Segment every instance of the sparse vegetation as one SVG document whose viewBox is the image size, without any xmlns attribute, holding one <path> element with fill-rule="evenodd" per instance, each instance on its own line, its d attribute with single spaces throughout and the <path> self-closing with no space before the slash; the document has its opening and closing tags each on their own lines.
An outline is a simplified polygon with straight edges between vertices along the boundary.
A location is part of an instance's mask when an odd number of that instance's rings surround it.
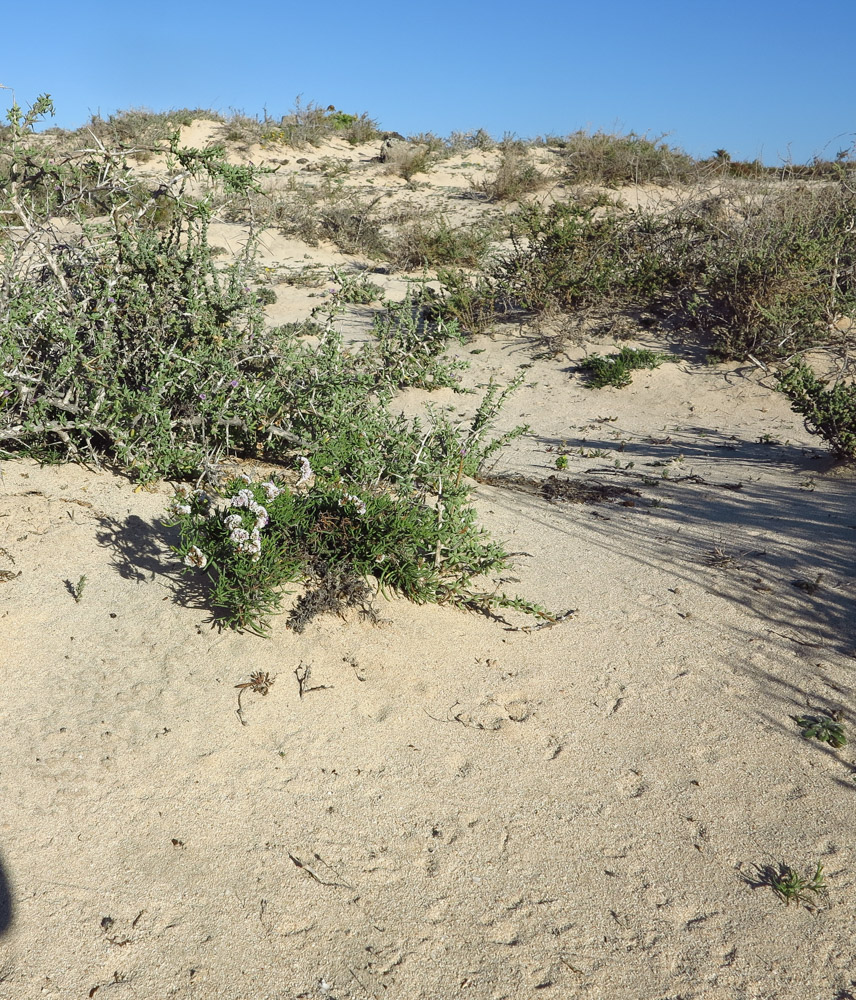
<svg viewBox="0 0 856 1000">
<path fill-rule="evenodd" d="M 652 138 L 632 133 L 624 135 L 601 132 L 578 131 L 562 139 L 553 139 L 551 143 L 562 148 L 564 176 L 574 183 L 595 183 L 611 186 L 652 183 L 665 184 L 681 183 L 696 178 L 699 166 L 688 154 L 667 144 L 664 136 Z"/>
<path fill-rule="evenodd" d="M 502 149 L 501 159 L 492 177 L 474 184 L 472 189 L 491 201 L 519 200 L 523 195 L 534 192 L 547 180 L 529 159 L 525 146 L 515 143 L 507 143 Z"/>
<path fill-rule="evenodd" d="M 366 114 L 351 114 L 338 110 L 332 105 L 324 108 L 310 101 L 305 107 L 298 97 L 293 108 L 277 123 L 272 119 L 266 117 L 259 135 L 258 141 L 268 144 L 288 145 L 297 148 L 306 145 L 318 146 L 325 138 L 336 136 L 344 139 L 353 145 L 369 142 L 381 136 L 376 122 Z"/>
<path fill-rule="evenodd" d="M 450 503 L 468 511 L 463 477 L 472 471 L 472 437 L 435 412 L 428 425 L 392 417 L 387 404 L 399 387 L 460 388 L 460 366 L 443 354 L 448 341 L 486 331 L 503 318 L 544 318 L 555 330 L 554 357 L 580 314 L 641 308 L 656 320 L 709 337 L 714 350 L 727 357 L 777 358 L 816 345 L 838 320 L 856 311 L 852 223 L 855 209 L 843 164 L 819 187 L 769 189 L 759 199 L 731 199 L 708 193 L 653 211 L 632 211 L 593 192 L 547 207 L 524 203 L 507 219 L 509 242 L 497 253 L 498 224 L 453 223 L 446 215 L 427 216 L 406 200 L 383 207 L 384 195 L 351 181 L 349 162 L 329 157 L 302 161 L 304 180 L 268 184 L 272 171 L 228 162 L 223 144 L 195 150 L 180 146 L 177 128 L 202 115 L 218 122 L 221 138 L 245 148 L 251 143 L 308 145 L 336 135 L 356 143 L 383 136 L 368 117 L 299 103 L 280 123 L 236 113 L 225 120 L 210 112 L 123 112 L 87 126 L 103 145 L 57 156 L 54 141 L 35 142 L 31 127 L 53 107 L 45 97 L 27 114 L 13 107 L 0 149 L 3 218 L 22 235 L 3 244 L 0 303 L 3 308 L 0 447 L 46 457 L 115 462 L 143 481 L 159 476 L 196 477 L 226 451 L 290 458 L 298 450 L 322 470 L 325 488 L 370 488 L 365 503 L 384 497 L 441 512 L 447 526 L 456 523 Z M 332 271 L 335 288 L 306 322 L 267 328 L 262 308 L 275 301 L 277 280 L 319 287 L 327 272 L 311 265 L 280 274 L 257 267 L 253 234 L 234 260 L 224 264 L 209 243 L 209 225 L 215 211 L 256 231 L 269 224 L 312 245 L 327 239 L 340 250 L 406 270 L 436 271 L 436 289 L 425 283 L 399 303 L 382 302 L 368 343 L 347 348 L 333 321 L 341 308 L 383 301 L 383 290 L 363 272 Z M 603 184 L 680 182 L 736 166 L 723 149 L 700 165 L 657 138 L 576 134 L 560 141 L 565 181 Z M 845 457 L 856 453 L 851 386 L 826 387 L 800 362 L 780 376 L 780 386 L 811 425 Z M 385 166 L 409 181 L 435 157 L 494 146 L 485 132 L 385 142 Z M 489 200 L 518 200 L 544 182 L 529 146 L 506 137 L 496 171 L 476 187 Z M 610 356 L 591 355 L 579 367 L 593 386 L 626 385 L 635 369 L 657 367 L 671 355 L 625 348 Z M 123 156 L 148 149 L 164 153 L 169 175 L 152 188 L 131 174 Z M 334 594 L 367 568 L 344 559 L 311 563 Z M 258 616 L 270 611 L 274 597 L 255 591 Z M 77 228 L 59 233 L 56 219 L 67 219 Z M 491 388 L 484 405 L 490 410 L 501 397 Z M 305 559 L 298 575 L 306 584 L 310 574 Z M 232 623 L 253 618 L 246 607 Z"/>
</svg>

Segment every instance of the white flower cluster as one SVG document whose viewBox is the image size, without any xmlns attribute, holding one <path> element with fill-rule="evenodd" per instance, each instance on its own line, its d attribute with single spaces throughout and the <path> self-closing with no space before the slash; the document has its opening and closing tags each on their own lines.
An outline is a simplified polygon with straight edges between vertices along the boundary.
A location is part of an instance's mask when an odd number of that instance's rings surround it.
<svg viewBox="0 0 856 1000">
<path fill-rule="evenodd" d="M 301 466 L 301 474 L 295 486 L 301 486 L 309 480 L 313 474 L 313 471 L 308 459 L 302 456 L 297 458 Z"/>
<path fill-rule="evenodd" d="M 256 517 L 255 524 L 249 531 L 245 528 L 241 513 L 230 513 L 224 519 L 224 523 L 230 530 L 230 540 L 239 552 L 249 554 L 254 561 L 258 561 L 261 555 L 261 540 L 260 531 L 269 524 L 269 515 L 267 509 L 256 501 L 252 491 L 248 488 L 244 488 L 228 500 L 230 508 L 245 509 Z M 271 500 L 278 494 L 277 487 L 272 482 L 264 485 L 273 489 L 266 489 L 266 494 Z M 272 498 L 271 491 L 277 491 Z"/>
<path fill-rule="evenodd" d="M 197 498 L 200 503 L 207 504 L 210 502 L 210 498 L 202 490 L 192 490 L 184 484 L 180 484 L 176 488 L 175 494 L 167 509 L 168 516 L 175 517 L 183 515 L 189 515 L 191 512 L 191 506 L 189 501 L 193 498 Z"/>
<path fill-rule="evenodd" d="M 168 516 L 173 517 L 177 517 L 181 515 L 189 515 L 191 512 L 191 508 L 189 504 L 182 502 L 183 498 L 175 496 L 168 506 L 167 511 Z"/>
<path fill-rule="evenodd" d="M 351 502 L 356 506 L 357 512 L 360 516 L 366 515 L 366 503 L 359 497 L 345 492 L 340 500 L 339 498 L 338 504 L 341 508 L 347 502 Z"/>
<path fill-rule="evenodd" d="M 201 570 L 207 566 L 208 560 L 207 555 L 200 549 L 196 546 L 192 546 L 183 560 L 184 564 L 188 566 L 193 566 Z"/>
</svg>

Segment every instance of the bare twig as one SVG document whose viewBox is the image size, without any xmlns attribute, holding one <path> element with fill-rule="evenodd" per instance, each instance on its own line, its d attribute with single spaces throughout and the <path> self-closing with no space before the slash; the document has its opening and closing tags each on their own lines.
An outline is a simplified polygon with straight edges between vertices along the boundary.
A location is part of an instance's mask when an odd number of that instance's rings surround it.
<svg viewBox="0 0 856 1000">
<path fill-rule="evenodd" d="M 275 679 L 275 675 L 272 677 L 268 672 L 257 671 L 251 674 L 249 681 L 235 685 L 235 688 L 239 689 L 238 700 L 237 714 L 242 725 L 248 725 L 244 718 L 241 703 L 241 699 L 245 690 L 249 689 L 264 696 L 268 693 Z"/>
</svg>

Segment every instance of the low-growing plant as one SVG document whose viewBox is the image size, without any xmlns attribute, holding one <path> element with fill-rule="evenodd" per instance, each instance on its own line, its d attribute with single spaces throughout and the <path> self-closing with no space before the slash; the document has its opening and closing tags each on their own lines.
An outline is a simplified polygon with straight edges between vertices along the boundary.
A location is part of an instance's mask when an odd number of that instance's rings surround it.
<svg viewBox="0 0 856 1000">
<path fill-rule="evenodd" d="M 777 388 L 791 399 L 792 410 L 803 415 L 808 429 L 824 438 L 836 455 L 850 461 L 856 461 L 856 386 L 842 383 L 832 386 L 817 377 L 805 363 L 799 362 L 792 365 L 778 376 Z"/>
<path fill-rule="evenodd" d="M 839 749 L 845 746 L 848 742 L 844 728 L 838 720 L 829 716 L 820 716 L 804 715 L 792 717 L 794 721 L 801 729 L 801 736 L 805 739 L 814 739 L 828 744 L 835 749 Z"/>
<path fill-rule="evenodd" d="M 342 252 L 350 254 L 362 253 L 374 259 L 384 259 L 387 253 L 388 246 L 376 208 L 382 198 L 382 194 L 365 201 L 357 192 L 344 190 L 341 186 L 328 186 L 319 213 L 320 235 L 334 243 Z"/>
<path fill-rule="evenodd" d="M 439 268 L 437 274 L 439 291 L 434 292 L 430 308 L 433 316 L 457 322 L 462 331 L 472 335 L 477 335 L 488 331 L 505 311 L 503 297 L 490 277 L 484 274 L 471 275 L 459 269 Z"/>
<path fill-rule="evenodd" d="M 633 371 L 643 369 L 655 369 L 667 361 L 677 360 L 673 355 L 655 352 L 645 349 L 635 349 L 624 347 L 617 354 L 602 356 L 596 353 L 586 358 L 578 364 L 577 370 L 582 372 L 586 377 L 590 388 L 600 388 L 611 386 L 621 388 L 631 383 Z"/>
<path fill-rule="evenodd" d="M 761 885 L 768 885 L 788 906 L 792 902 L 814 905 L 815 900 L 819 896 L 827 896 L 828 888 L 824 878 L 822 862 L 818 861 L 813 875 L 805 876 L 788 864 L 781 861 L 777 867 L 769 866 L 759 870 Z M 809 900 L 805 893 L 812 893 L 815 899 Z"/>
<path fill-rule="evenodd" d="M 681 183 L 698 176 L 699 168 L 694 159 L 681 150 L 667 145 L 664 136 L 652 138 L 632 132 L 625 135 L 599 132 L 592 133 L 580 130 L 561 140 L 565 177 L 573 183 L 590 182 L 613 186 L 624 184 L 665 183 Z"/>
<path fill-rule="evenodd" d="M 435 220 L 418 219 L 401 226 L 395 236 L 389 240 L 388 256 L 393 265 L 404 270 L 433 267 L 479 267 L 489 249 L 493 235 L 492 227 L 481 225 L 452 226 L 444 215 Z"/>
<path fill-rule="evenodd" d="M 383 289 L 375 283 L 364 273 L 348 274 L 337 268 L 331 268 L 331 274 L 338 287 L 336 294 L 338 301 L 349 304 L 369 304 L 383 298 Z"/>
<path fill-rule="evenodd" d="M 87 579 L 86 575 L 82 575 L 78 580 L 76 584 L 69 580 L 65 581 L 66 587 L 76 603 L 80 603 L 82 598 Z"/>
<path fill-rule="evenodd" d="M 426 173 L 431 163 L 431 151 L 429 147 L 420 143 L 415 144 L 399 141 L 392 143 L 382 151 L 382 157 L 387 173 L 396 175 L 409 182 L 419 173 Z"/>
<path fill-rule="evenodd" d="M 168 512 L 169 524 L 178 525 L 182 542 L 175 549 L 187 568 L 205 572 L 211 584 L 210 603 L 225 625 L 264 634 L 281 601 L 283 586 L 294 583 L 325 590 L 325 601 L 312 600 L 313 611 L 339 610 L 351 604 L 370 605 L 370 596 L 358 581 L 373 576 L 382 592 L 395 592 L 417 603 L 451 604 L 495 616 L 508 607 L 549 621 L 550 614 L 535 604 L 497 592 L 483 593 L 472 589 L 473 580 L 508 566 L 508 554 L 479 528 L 460 488 L 440 492 L 431 505 L 415 494 L 391 493 L 388 488 L 352 486 L 333 475 L 319 476 L 307 487 L 311 469 L 304 458 L 302 476 L 292 488 L 279 479 L 253 483 L 247 476 L 230 479 L 219 502 L 201 491 L 179 490 Z M 295 620 L 300 631 L 305 624 L 307 609 L 299 609 Z"/>
<path fill-rule="evenodd" d="M 491 177 L 472 183 L 473 190 L 491 201 L 518 200 L 524 195 L 535 191 L 544 183 L 545 178 L 528 158 L 526 149 L 513 144 L 505 144 L 500 161 Z"/>
</svg>

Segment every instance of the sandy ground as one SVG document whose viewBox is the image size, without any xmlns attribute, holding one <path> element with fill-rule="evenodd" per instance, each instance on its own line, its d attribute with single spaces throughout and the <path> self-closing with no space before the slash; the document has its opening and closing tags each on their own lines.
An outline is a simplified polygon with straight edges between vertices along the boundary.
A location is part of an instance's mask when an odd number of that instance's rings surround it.
<svg viewBox="0 0 856 1000">
<path fill-rule="evenodd" d="M 624 389 L 587 390 L 565 360 L 538 360 L 527 337 L 508 330 L 466 346 L 472 384 L 525 371 L 527 382 L 503 416 L 506 427 L 527 420 L 532 433 L 514 444 L 476 495 L 483 522 L 519 556 L 509 589 L 575 615 L 553 628 L 527 633 L 449 609 L 382 601 L 383 625 L 320 618 L 299 636 L 277 621 L 270 639 L 217 630 L 168 549 L 175 535 L 160 524 L 172 486 L 141 490 L 112 473 L 19 460 L 0 465 L 0 659 L 3 681 L 0 734 L 0 997 L 278 999 L 311 997 L 434 1000 L 540 997 L 647 1000 L 841 1000 L 856 995 L 856 914 L 854 910 L 856 763 L 852 744 L 838 751 L 803 739 L 791 716 L 839 711 L 854 735 L 856 474 L 835 466 L 758 369 L 708 365 L 688 351 Z M 821 860 L 830 891 L 813 906 L 783 904 L 760 874 L 782 860 L 808 875 Z M 634 491 L 590 502 L 549 501 L 527 482 L 553 476 L 558 448 L 569 451 L 564 480 Z M 260 669 L 276 676 L 267 697 L 245 692 L 241 725 L 235 688 Z M 279 323 L 309 303 L 282 297 L 272 309 Z M 288 264 L 289 246 L 276 242 L 270 260 Z M 399 405 L 412 412 L 426 396 L 409 392 Z M 448 394 L 440 400 L 464 409 L 473 399 Z M 79 603 L 68 587 L 87 576 Z"/>
</svg>

